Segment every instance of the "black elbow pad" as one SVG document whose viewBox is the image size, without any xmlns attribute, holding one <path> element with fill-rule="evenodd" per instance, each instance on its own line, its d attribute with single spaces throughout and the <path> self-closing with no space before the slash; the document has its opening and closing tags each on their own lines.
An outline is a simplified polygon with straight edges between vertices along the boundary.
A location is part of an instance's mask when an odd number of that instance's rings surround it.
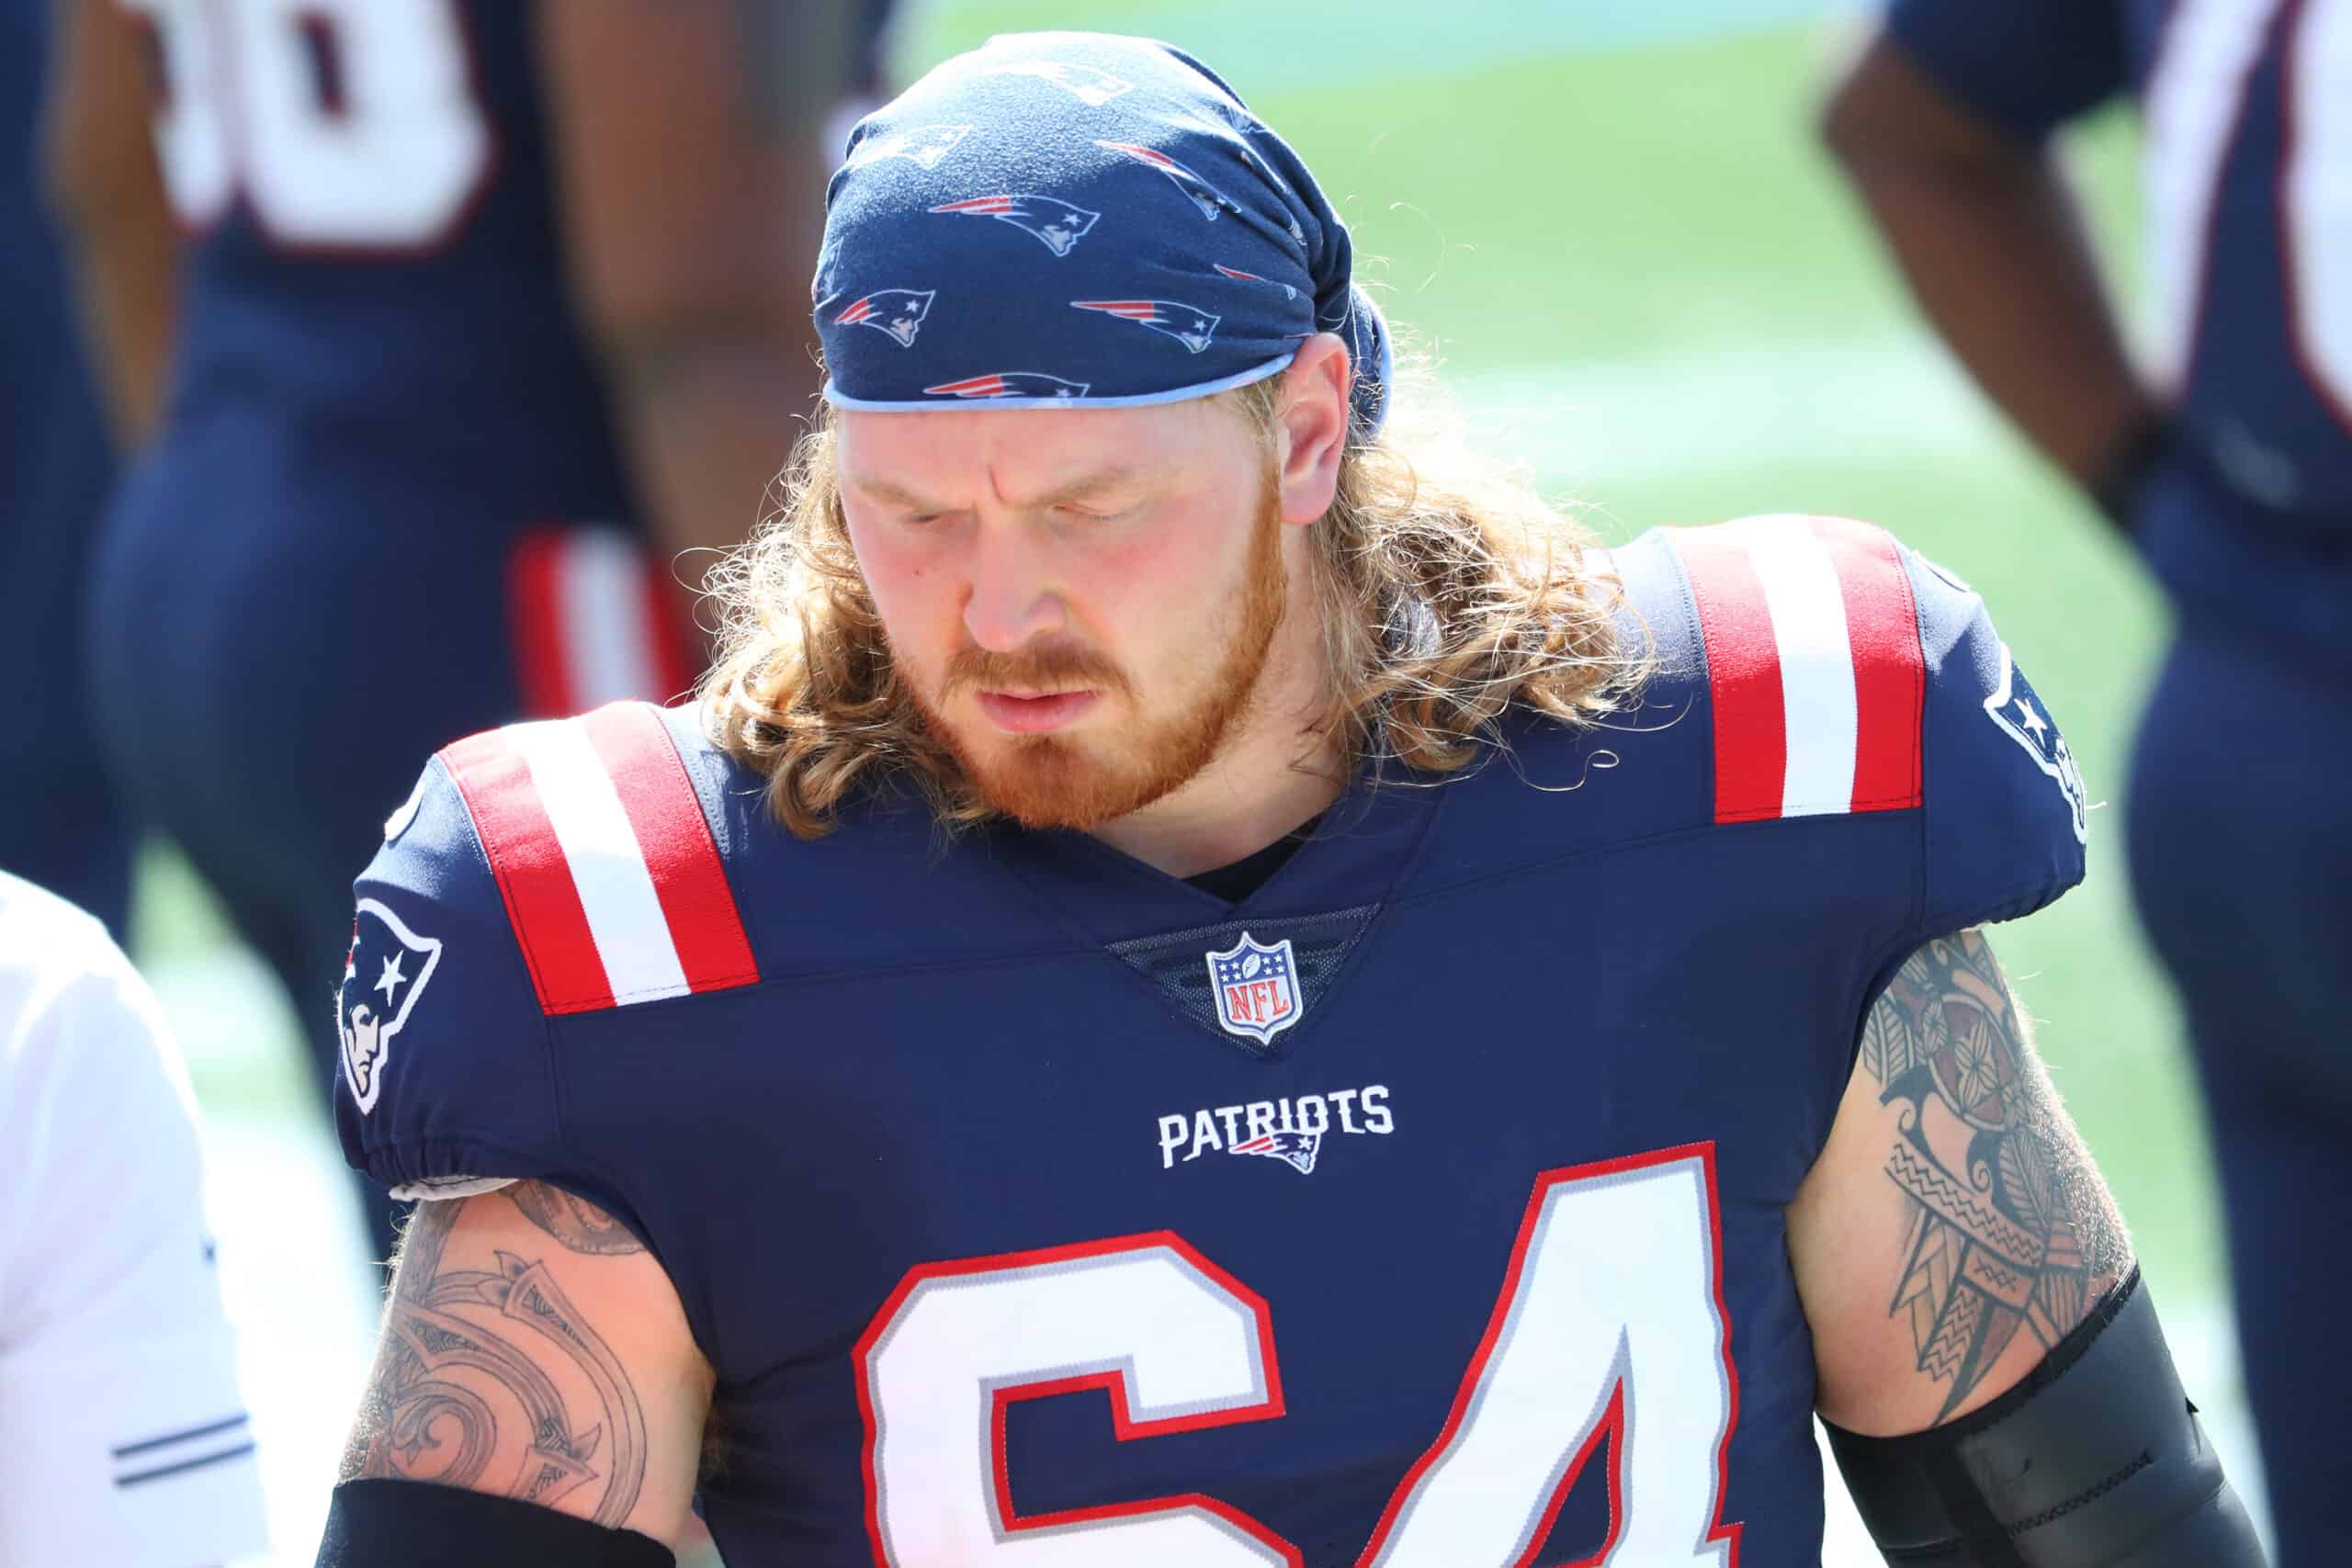
<svg viewBox="0 0 2352 1568">
<path fill-rule="evenodd" d="M 1883 1553 L 1908 1568 L 2264 1568 L 2267 1557 L 2183 1391 L 2136 1268 L 2022 1382 L 1971 1415 L 1942 1427 L 1896 1438 L 1872 1438 L 1829 1427 L 1830 1444 L 1865 1523 Z"/>
<path fill-rule="evenodd" d="M 465 1489 L 398 1479 L 359 1479 L 336 1485 L 315 1568 L 413 1568 L 426 1562 L 436 1568 L 514 1568 L 517 1564 L 563 1564 L 567 1568 L 674 1568 L 675 1558 L 662 1544 L 639 1532 L 607 1528 L 537 1506 Z"/>
</svg>

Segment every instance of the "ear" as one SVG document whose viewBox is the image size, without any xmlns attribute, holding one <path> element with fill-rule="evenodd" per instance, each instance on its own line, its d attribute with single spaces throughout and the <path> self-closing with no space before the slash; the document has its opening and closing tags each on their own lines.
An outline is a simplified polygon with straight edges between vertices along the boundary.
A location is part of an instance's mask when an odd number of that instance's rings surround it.
<svg viewBox="0 0 2352 1568">
<path fill-rule="evenodd" d="M 1277 418 L 1277 456 L 1281 516 L 1286 524 L 1308 524 L 1323 516 L 1335 498 L 1338 472 L 1349 429 L 1351 366 L 1345 342 L 1336 333 L 1323 333 L 1306 339 L 1283 378 L 1282 400 Z"/>
</svg>

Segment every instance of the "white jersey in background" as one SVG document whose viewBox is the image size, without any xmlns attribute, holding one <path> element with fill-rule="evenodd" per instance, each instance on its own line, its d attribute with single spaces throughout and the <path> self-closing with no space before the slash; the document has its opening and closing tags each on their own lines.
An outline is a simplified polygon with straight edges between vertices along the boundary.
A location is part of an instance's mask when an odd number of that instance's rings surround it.
<svg viewBox="0 0 2352 1568">
<path fill-rule="evenodd" d="M 259 1551 L 265 1543 L 261 1489 L 205 1220 L 194 1103 L 184 1068 L 153 995 L 96 920 L 28 884 L 0 873 L 0 1563 L 17 1568 L 102 1563 L 107 1568 L 191 1568 Z"/>
</svg>

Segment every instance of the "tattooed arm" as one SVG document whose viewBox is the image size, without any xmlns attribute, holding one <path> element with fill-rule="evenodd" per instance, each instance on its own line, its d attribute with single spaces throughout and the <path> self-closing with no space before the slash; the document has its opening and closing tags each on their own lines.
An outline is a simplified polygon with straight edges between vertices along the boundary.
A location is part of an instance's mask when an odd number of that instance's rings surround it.
<svg viewBox="0 0 2352 1568">
<path fill-rule="evenodd" d="M 600 1209 L 550 1185 L 527 1182 L 476 1197 L 420 1202 L 404 1240 L 378 1355 L 339 1477 L 407 1479 L 492 1493 L 650 1536 L 675 1547 L 686 1524 L 713 1384 L 668 1277 L 631 1235 Z"/>
<path fill-rule="evenodd" d="M 1815 1345 L 1822 1416 L 1857 1433 L 1888 1435 L 1919 1431 L 1969 1412 L 2013 1386 L 2130 1270 L 2130 1244 L 2115 1207 L 2032 1048 L 2026 1020 L 1981 931 L 1928 942 L 1908 959 L 1868 1014 L 1856 1065 L 1826 1147 L 1788 1212 L 1789 1247 Z"/>
</svg>

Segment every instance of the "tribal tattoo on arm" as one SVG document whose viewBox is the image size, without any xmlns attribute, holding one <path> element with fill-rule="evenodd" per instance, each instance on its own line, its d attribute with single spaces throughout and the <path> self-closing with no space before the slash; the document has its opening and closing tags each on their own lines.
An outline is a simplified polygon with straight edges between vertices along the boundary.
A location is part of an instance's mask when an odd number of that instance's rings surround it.
<svg viewBox="0 0 2352 1568">
<path fill-rule="evenodd" d="M 620 1359 L 556 1284 L 544 1256 L 530 1258 L 497 1249 L 491 1269 L 445 1267 L 445 1255 L 462 1212 L 472 1204 L 512 1204 L 568 1252 L 607 1258 L 643 1250 L 641 1245 L 606 1214 L 561 1190 L 538 1183 L 523 1183 L 473 1198 L 419 1202 L 405 1235 L 379 1355 L 339 1476 L 418 1480 L 482 1491 L 581 1514 L 606 1527 L 619 1527 L 635 1506 L 647 1472 L 646 1422 L 639 1393 Z"/>
<path fill-rule="evenodd" d="M 2080 1323 L 2130 1266 L 2130 1243 L 2119 1214 L 2031 1046 L 2027 1023 L 1983 933 L 1972 930 L 1919 948 L 1892 980 L 1864 1022 L 1860 1066 L 1879 1088 L 1881 1104 L 1898 1106 L 1897 1135 L 1883 1169 L 1905 1197 L 1909 1223 L 1888 1315 L 1906 1319 L 1920 1373 L 1950 1386 L 1935 1421 L 1946 1420 L 1966 1401 L 2022 1329 L 2047 1349 Z"/>
</svg>

